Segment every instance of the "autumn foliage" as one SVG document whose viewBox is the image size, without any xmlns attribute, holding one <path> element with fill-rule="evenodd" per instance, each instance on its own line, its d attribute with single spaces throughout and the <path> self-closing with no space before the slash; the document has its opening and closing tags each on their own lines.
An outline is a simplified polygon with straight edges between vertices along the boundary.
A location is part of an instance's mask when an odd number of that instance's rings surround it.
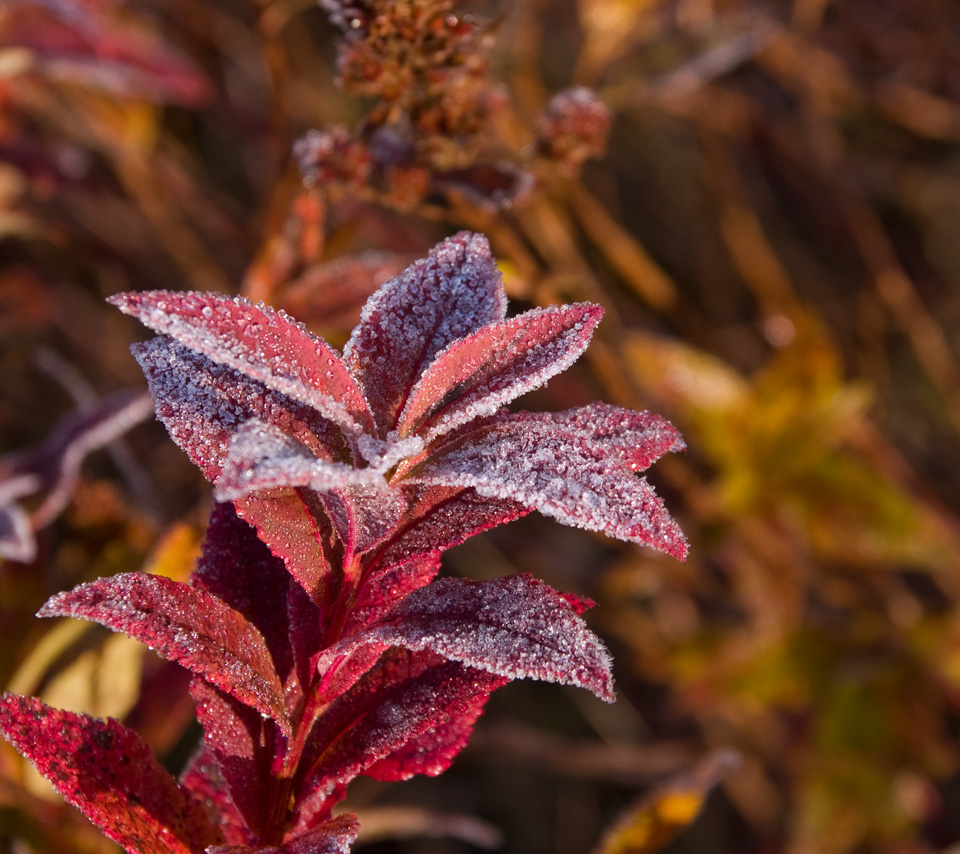
<svg viewBox="0 0 960 854">
<path fill-rule="evenodd" d="M 500 847 L 507 854 L 647 854 L 652 851 L 939 854 L 959 841 L 960 543 L 960 328 L 958 39 L 949 0 L 559 0 L 547 2 L 192 0 L 11 0 L 0 7 L 0 685 L 0 848 L 20 852 L 143 850 L 438 853 Z"/>
</svg>

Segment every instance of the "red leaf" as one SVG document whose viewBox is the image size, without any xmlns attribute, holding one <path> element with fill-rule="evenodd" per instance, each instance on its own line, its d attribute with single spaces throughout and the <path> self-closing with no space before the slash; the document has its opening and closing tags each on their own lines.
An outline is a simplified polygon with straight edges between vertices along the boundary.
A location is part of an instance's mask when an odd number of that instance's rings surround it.
<svg viewBox="0 0 960 854">
<path fill-rule="evenodd" d="M 448 549 L 481 532 L 524 516 L 531 510 L 515 501 L 505 500 L 498 501 L 478 496 L 472 489 L 450 488 L 439 486 L 408 485 L 404 481 L 404 489 L 410 505 L 396 534 L 384 545 L 374 566 L 380 567 L 403 563 L 420 556 Z"/>
<path fill-rule="evenodd" d="M 363 395 L 337 351 L 285 314 L 263 305 L 256 305 L 241 297 L 230 299 L 222 295 L 191 292 L 154 291 L 114 295 L 109 301 L 153 330 L 172 337 L 190 349 L 217 363 L 233 369 L 273 390 L 314 409 L 340 426 L 348 433 L 372 432 L 373 420 Z"/>
<path fill-rule="evenodd" d="M 426 442 L 476 418 L 493 414 L 510 401 L 542 385 L 550 378 L 570 366 L 587 349 L 593 330 L 604 313 L 602 308 L 588 303 L 530 311 L 511 319 L 485 327 L 469 336 L 453 342 L 439 354 L 414 387 L 398 422 L 398 434 L 420 433 Z"/>
<path fill-rule="evenodd" d="M 270 424 L 308 447 L 315 457 L 327 459 L 340 454 L 342 439 L 331 423 L 314 410 L 283 395 L 269 390 L 263 385 L 165 338 L 159 338 L 132 346 L 132 351 L 143 369 L 156 405 L 156 412 L 174 440 L 211 481 L 216 481 L 226 460 L 230 443 L 239 425 L 254 418 Z"/>
<path fill-rule="evenodd" d="M 376 762 L 365 771 L 365 775 L 381 781 L 395 781 L 408 779 L 417 774 L 437 776 L 449 768 L 454 759 L 467 744 L 475 723 L 482 713 L 489 695 L 481 693 L 475 696 L 472 707 L 466 709 L 460 714 L 432 728 L 420 736 L 409 741 L 396 751 Z"/>
<path fill-rule="evenodd" d="M 687 547 L 683 534 L 647 481 L 634 473 L 664 452 L 684 448 L 675 429 L 660 417 L 601 405 L 557 414 L 504 414 L 436 451 L 407 478 L 411 482 L 453 487 L 472 487 L 481 497 L 515 501 L 569 525 L 602 532 L 619 539 L 645 544 L 684 559 Z M 641 430 L 628 416 L 647 425 Z"/>
<path fill-rule="evenodd" d="M 365 304 L 361 319 L 344 350 L 344 361 L 364 392 L 373 412 L 381 437 L 391 430 L 410 390 L 439 352 L 452 342 L 504 317 L 506 306 L 501 280 L 486 239 L 479 235 L 462 232 L 434 247 L 427 258 L 416 262 L 377 291 Z"/>
<path fill-rule="evenodd" d="M 316 827 L 292 837 L 281 846 L 215 846 L 208 849 L 206 854 L 348 854 L 359 832 L 359 823 L 355 815 L 345 814 L 328 820 Z"/>
<path fill-rule="evenodd" d="M 124 573 L 85 584 L 50 598 L 38 613 L 40 617 L 66 616 L 95 621 L 115 631 L 124 632 L 155 650 L 163 657 L 181 664 L 261 713 L 274 719 L 285 731 L 289 726 L 285 712 L 283 691 L 262 635 L 245 617 L 206 591 L 163 577 L 137 573 Z"/>
<path fill-rule="evenodd" d="M 299 584 L 291 576 L 281 559 L 273 555 L 249 524 L 238 517 L 232 504 L 219 504 L 211 513 L 201 557 L 191 579 L 192 584 L 218 597 L 249 620 L 263 635 L 279 678 L 284 685 L 288 714 L 293 712 L 291 705 L 303 699 L 299 686 L 311 682 L 315 668 L 309 661 L 321 645 L 324 627 L 322 613 Z"/>
<path fill-rule="evenodd" d="M 215 757 L 221 774 L 229 789 L 230 797 L 251 833 L 257 838 L 262 837 L 274 806 L 270 797 L 278 791 L 277 781 L 272 771 L 275 758 L 285 750 L 285 740 L 272 723 L 203 679 L 195 678 L 191 684 L 190 690 L 196 704 L 197 718 L 203 729 L 205 746 Z"/>
<path fill-rule="evenodd" d="M 207 846 L 223 843 L 220 831 L 211 825 L 202 806 L 191 798 L 157 762 L 151 751 L 134 732 L 113 720 L 102 721 L 87 716 L 54 709 L 35 699 L 6 694 L 0 697 L 0 733 L 39 770 L 71 804 L 79 809 L 109 837 L 133 854 L 200 854 Z"/>
<path fill-rule="evenodd" d="M 431 732 L 435 730 L 438 749 L 450 744 L 449 735 L 444 729 L 447 722 L 464 718 L 475 719 L 487 696 L 509 680 L 503 677 L 446 660 L 430 652 L 412 653 L 394 648 L 383 655 L 376 667 L 371 670 L 349 691 L 333 702 L 311 731 L 309 755 L 305 754 L 301 767 L 308 770 L 298 791 L 297 801 L 308 798 L 315 789 L 347 782 L 382 759 L 396 753 L 413 741 L 427 751 Z M 410 777 L 422 766 L 416 765 L 407 773 L 397 768 L 398 775 Z"/>
<path fill-rule="evenodd" d="M 204 806 L 212 824 L 221 830 L 225 841 L 229 845 L 249 845 L 253 840 L 241 816 L 230 797 L 228 789 L 213 755 L 205 745 L 201 744 L 182 774 L 180 780 L 181 786 L 192 795 L 195 800 Z"/>
<path fill-rule="evenodd" d="M 318 663 L 322 669 L 341 655 L 367 657 L 394 645 L 414 651 L 430 650 L 446 658 L 511 679 L 525 677 L 584 687 L 610 703 L 614 700 L 609 654 L 596 636 L 590 631 L 568 599 L 531 576 L 523 575 L 485 581 L 443 578 L 406 596 L 364 633 L 343 640 L 323 652 Z"/>
<path fill-rule="evenodd" d="M 343 633 L 344 637 L 365 629 L 396 603 L 412 592 L 430 583 L 440 569 L 440 550 L 435 550 L 409 558 L 404 563 L 378 565 L 376 569 L 362 581 Z"/>
<path fill-rule="evenodd" d="M 268 545 L 272 553 L 283 560 L 289 573 L 318 605 L 325 601 L 334 565 L 339 565 L 338 556 L 342 553 L 335 549 L 335 536 L 332 525 L 318 496 L 308 490 L 281 489 L 251 494 L 235 502 L 236 510 L 244 520 L 255 527 L 261 540 Z"/>
</svg>

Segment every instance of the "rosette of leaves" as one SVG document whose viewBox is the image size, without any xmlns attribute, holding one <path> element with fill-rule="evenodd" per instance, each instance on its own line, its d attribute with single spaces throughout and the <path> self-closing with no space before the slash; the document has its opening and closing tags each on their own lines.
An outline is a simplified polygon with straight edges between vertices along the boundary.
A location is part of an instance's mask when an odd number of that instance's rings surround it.
<svg viewBox="0 0 960 854">
<path fill-rule="evenodd" d="M 178 782 L 167 773 L 133 732 L 118 723 L 48 708 L 37 700 L 6 694 L 0 702 L 0 731 L 106 834 L 132 852 L 346 852 L 358 832 L 355 818 L 332 813 L 350 781 L 362 773 L 386 781 L 442 772 L 460 751 L 491 692 L 515 677 L 531 677 L 585 687 L 607 701 L 614 699 L 609 655 L 579 616 L 589 604 L 524 575 L 486 581 L 435 579 L 442 551 L 485 529 L 537 510 L 564 522 L 685 556 L 684 536 L 639 472 L 664 453 L 683 448 L 676 430 L 659 416 L 599 404 L 557 413 L 507 412 L 506 404 L 567 367 L 583 352 L 603 311 L 590 304 L 535 309 L 508 320 L 502 283 L 484 237 L 463 232 L 444 242 L 371 296 L 342 355 L 280 311 L 215 294 L 160 292 L 119 295 L 111 301 L 162 335 L 134 348 L 163 421 L 174 439 L 215 485 L 216 506 L 190 584 L 137 572 L 101 579 L 53 597 L 39 613 L 90 619 L 138 639 L 194 672 L 192 690 L 205 741 Z"/>
</svg>

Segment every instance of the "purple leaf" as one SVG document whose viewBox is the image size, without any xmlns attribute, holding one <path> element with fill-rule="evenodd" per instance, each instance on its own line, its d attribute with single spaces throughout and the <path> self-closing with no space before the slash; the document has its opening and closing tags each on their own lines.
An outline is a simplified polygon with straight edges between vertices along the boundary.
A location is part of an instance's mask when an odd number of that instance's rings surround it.
<svg viewBox="0 0 960 854">
<path fill-rule="evenodd" d="M 275 757 L 285 749 L 285 740 L 272 723 L 261 718 L 259 714 L 204 680 L 196 677 L 191 684 L 190 690 L 196 704 L 197 718 L 203 729 L 205 746 L 214 756 L 223 779 L 227 785 L 232 801 L 247 827 L 257 838 L 261 837 L 276 805 L 270 798 L 277 790 L 277 781 L 272 771 Z"/>
<path fill-rule="evenodd" d="M 437 245 L 425 259 L 416 262 L 377 291 L 365 304 L 359 326 L 353 332 L 344 350 L 344 361 L 364 392 L 373 412 L 380 435 L 385 436 L 393 427 L 410 391 L 437 354 L 452 342 L 504 317 L 506 306 L 501 280 L 486 239 L 479 235 L 462 232 Z"/>
<path fill-rule="evenodd" d="M 679 433 L 673 425 L 655 413 L 631 410 L 599 402 L 557 413 L 523 413 L 522 420 L 535 429 L 551 429 L 555 427 L 566 432 L 575 433 L 590 442 L 599 452 L 615 454 L 632 471 L 643 471 L 666 453 L 685 450 L 685 445 Z"/>
<path fill-rule="evenodd" d="M 570 366 L 586 349 L 593 331 L 603 314 L 603 308 L 588 303 L 529 311 L 517 317 L 485 327 L 467 337 L 456 340 L 440 353 L 413 388 L 398 422 L 398 434 L 420 433 L 426 442 L 478 417 L 494 414 L 505 404 L 545 383 L 548 379 Z"/>
<path fill-rule="evenodd" d="M 348 854 L 359 832 L 359 823 L 355 815 L 345 814 L 328 820 L 313 828 L 292 837 L 281 846 L 215 846 L 208 848 L 206 854 Z"/>
<path fill-rule="evenodd" d="M 315 789 L 347 782 L 382 759 L 392 755 L 412 741 L 425 751 L 430 741 L 429 731 L 436 731 L 437 745 L 450 745 L 450 739 L 442 728 L 450 721 L 464 718 L 475 719 L 489 694 L 507 682 L 506 678 L 444 659 L 430 652 L 410 652 L 394 648 L 384 654 L 376 666 L 362 677 L 352 689 L 335 700 L 314 727 L 310 737 L 310 753 L 305 755 L 301 768 L 309 769 L 300 788 L 297 800 L 308 798 Z"/>
<path fill-rule="evenodd" d="M 38 769 L 72 805 L 79 809 L 109 837 L 132 854 L 194 854 L 224 841 L 221 832 L 211 824 L 202 806 L 191 798 L 157 762 L 151 751 L 134 732 L 113 720 L 104 721 L 52 708 L 35 699 L 6 694 L 0 697 L 0 733 Z"/>
<path fill-rule="evenodd" d="M 501 416 L 439 449 L 410 475 L 409 482 L 473 488 L 480 497 L 516 501 L 564 523 L 657 548 L 683 560 L 687 547 L 682 533 L 648 483 L 634 473 L 667 450 L 682 450 L 683 444 L 674 428 L 658 416 L 601 406 L 553 414 L 516 413 Z"/>
<path fill-rule="evenodd" d="M 372 431 L 373 419 L 362 393 L 336 351 L 285 314 L 239 297 L 233 299 L 210 293 L 154 291 L 114 295 L 109 301 L 153 330 L 172 337 L 193 351 L 261 383 L 266 387 L 310 407 L 337 424 L 349 434 Z"/>
<path fill-rule="evenodd" d="M 318 665 L 323 668 L 340 656 L 357 657 L 357 663 L 390 646 L 399 646 L 414 651 L 430 650 L 446 658 L 511 679 L 525 677 L 584 687 L 610 703 L 614 700 L 609 654 L 566 598 L 528 574 L 486 581 L 471 581 L 463 579 L 441 579 L 406 596 L 369 629 L 332 646 L 321 655 Z"/>
<path fill-rule="evenodd" d="M 155 650 L 164 658 L 178 662 L 266 716 L 273 718 L 283 729 L 289 727 L 285 712 L 283 691 L 264 640 L 259 631 L 238 612 L 206 591 L 163 577 L 137 573 L 125 573 L 81 585 L 68 592 L 55 595 L 37 613 L 42 617 L 66 616 L 95 621 L 115 631 L 124 632 Z"/>
<path fill-rule="evenodd" d="M 315 457 L 329 459 L 342 440 L 329 421 L 314 410 L 266 387 L 167 338 L 159 338 L 133 345 L 132 349 L 147 378 L 151 393 L 156 403 L 156 412 L 174 440 L 211 481 L 217 481 L 226 460 L 231 440 L 241 424 L 255 418 L 268 423 L 308 447 Z"/>
</svg>

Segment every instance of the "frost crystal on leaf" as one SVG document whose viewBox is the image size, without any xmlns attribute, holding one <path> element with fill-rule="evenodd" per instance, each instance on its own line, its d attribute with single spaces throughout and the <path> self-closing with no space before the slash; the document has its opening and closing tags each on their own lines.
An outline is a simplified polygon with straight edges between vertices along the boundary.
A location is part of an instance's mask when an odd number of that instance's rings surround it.
<svg viewBox="0 0 960 854">
<path fill-rule="evenodd" d="M 212 294 L 151 293 L 118 295 L 113 302 L 168 338 L 138 346 L 137 353 L 151 383 L 159 415 L 175 439 L 216 485 L 217 499 L 242 503 L 247 497 L 306 489 L 320 496 L 342 544 L 359 553 L 391 541 L 390 531 L 370 521 L 378 515 L 398 532 L 419 526 L 437 508 L 423 497 L 437 491 L 456 501 L 488 505 L 492 520 L 505 506 L 536 509 L 563 522 L 658 548 L 682 558 L 687 550 L 682 534 L 646 481 L 634 475 L 666 452 L 684 448 L 673 426 L 656 416 L 597 405 L 555 415 L 504 415 L 503 406 L 565 369 L 584 352 L 603 310 L 590 304 L 535 309 L 507 320 L 505 291 L 485 237 L 464 232 L 449 238 L 370 297 L 342 355 L 289 317 L 264 306 Z M 269 518 L 253 520 L 264 539 L 274 545 Z"/>
<path fill-rule="evenodd" d="M 112 301 L 161 335 L 133 348 L 153 395 L 157 417 L 213 485 L 216 499 L 200 558 L 188 584 L 136 572 L 94 581 L 50 598 L 40 616 L 77 616 L 128 634 L 192 671 L 191 692 L 205 740 L 177 785 L 134 734 L 113 721 L 101 722 L 7 694 L 0 701 L 0 731 L 110 837 L 135 854 L 346 854 L 358 833 L 356 818 L 332 813 L 358 774 L 389 781 L 444 771 L 464 746 L 491 692 L 515 678 L 532 678 L 583 687 L 609 702 L 614 698 L 610 656 L 580 615 L 590 605 L 526 575 L 490 580 L 435 579 L 443 551 L 480 532 L 536 510 L 567 523 L 684 557 L 684 537 L 640 471 L 684 444 L 674 427 L 656 415 L 598 403 L 557 413 L 507 413 L 505 406 L 571 365 L 587 348 L 603 309 L 589 304 L 541 308 L 507 319 L 503 285 L 485 237 L 460 232 L 391 280 L 369 299 L 342 355 L 281 311 L 220 295 L 160 291 L 116 296 Z M 31 487 L 18 473 L 7 483 L 7 504 Z"/>
</svg>

